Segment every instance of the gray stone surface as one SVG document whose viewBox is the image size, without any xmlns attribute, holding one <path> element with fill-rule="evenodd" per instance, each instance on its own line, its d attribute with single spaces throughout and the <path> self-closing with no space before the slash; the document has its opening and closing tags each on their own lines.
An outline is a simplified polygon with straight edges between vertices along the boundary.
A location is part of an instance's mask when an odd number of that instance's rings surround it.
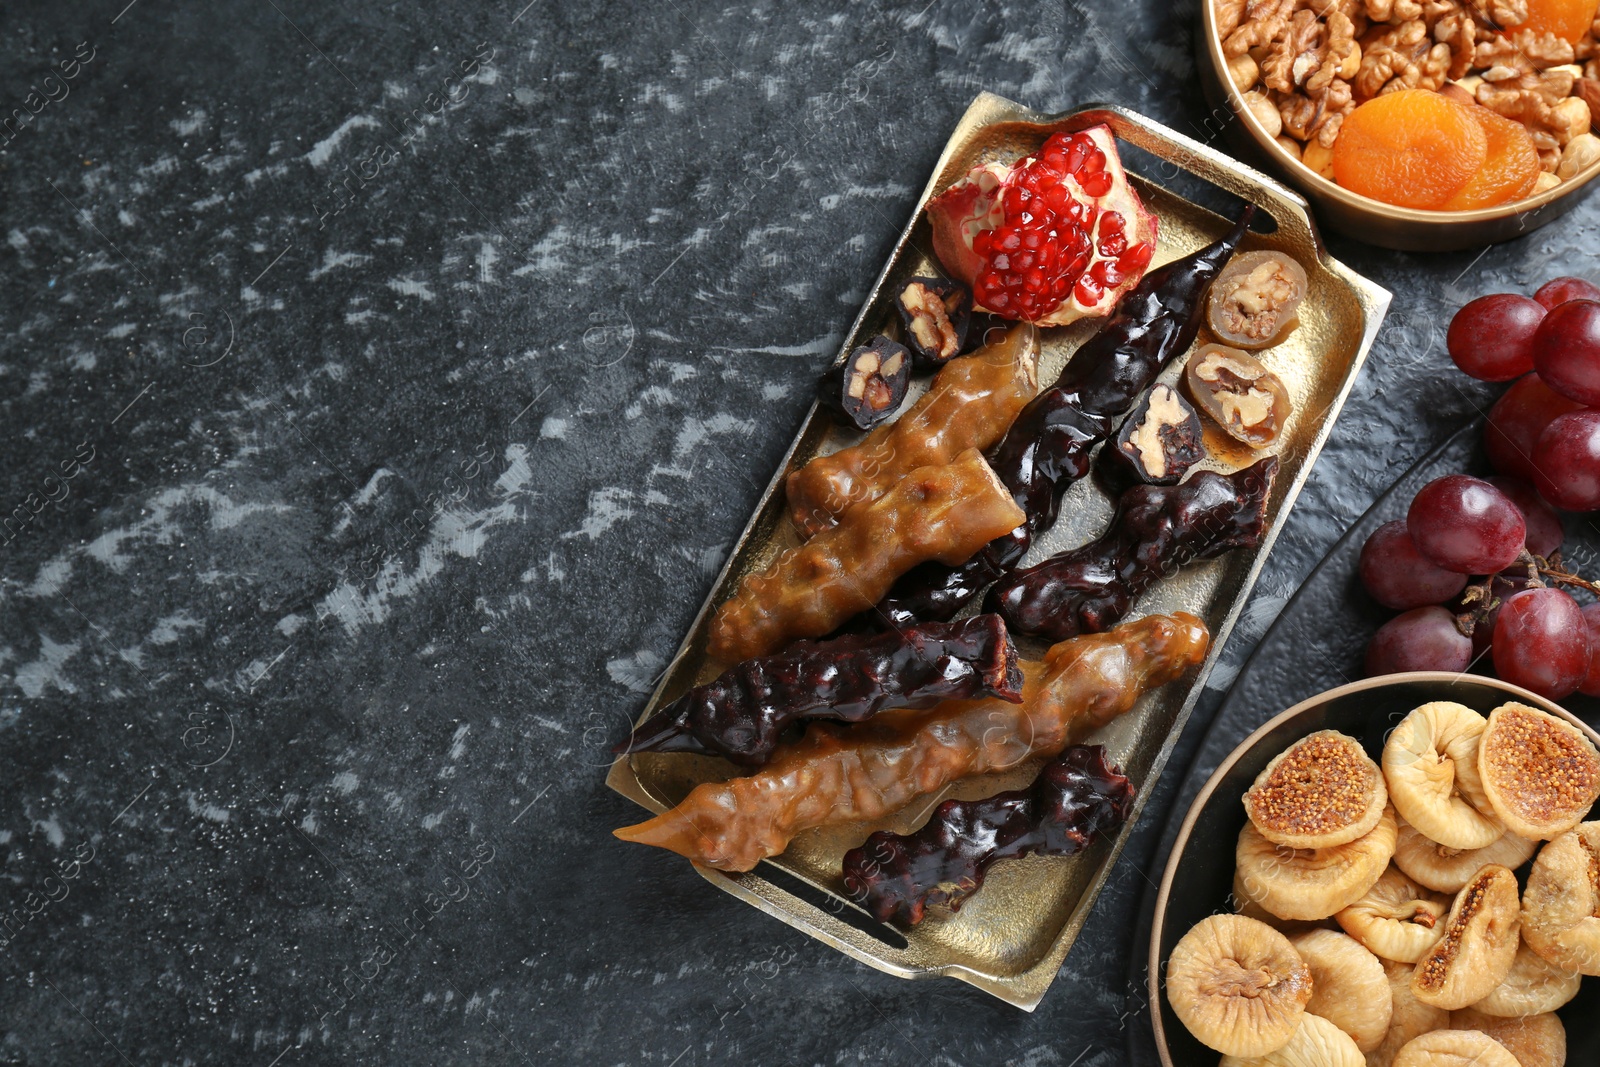
<svg viewBox="0 0 1600 1067">
<path fill-rule="evenodd" d="M 0 113 L 25 115 L 0 139 L 2 514 L 22 515 L 0 549 L 0 908 L 13 917 L 0 953 L 0 1064 L 425 1063 L 1106 1065 L 1125 1062 L 1146 1025 L 1128 963 L 1173 774 L 1041 1010 L 1027 1016 L 955 982 L 904 983 L 856 964 L 707 886 L 675 857 L 617 843 L 607 833 L 637 812 L 601 785 L 605 752 L 673 650 L 808 404 L 809 383 L 845 331 L 955 120 L 981 88 L 1048 110 L 1113 99 L 1196 135 L 1210 132 L 1191 63 L 1194 3 L 932 4 L 427 4 L 20 0 L 0 11 Z M 1209 708 L 1301 577 L 1386 484 L 1493 396 L 1450 370 L 1441 342 L 1448 312 L 1470 294 L 1594 270 L 1596 202 L 1563 223 L 1483 252 L 1418 257 L 1334 241 L 1334 252 L 1397 293 L 1394 313 L 1215 677 Z"/>
</svg>

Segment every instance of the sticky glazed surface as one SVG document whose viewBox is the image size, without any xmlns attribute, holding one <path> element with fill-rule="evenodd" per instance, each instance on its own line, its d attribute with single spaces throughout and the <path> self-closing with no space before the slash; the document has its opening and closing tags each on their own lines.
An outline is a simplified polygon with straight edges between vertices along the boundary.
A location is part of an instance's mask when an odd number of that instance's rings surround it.
<svg viewBox="0 0 1600 1067">
<path fill-rule="evenodd" d="M 964 777 L 1015 769 L 1037 756 L 1053 756 L 1070 742 L 1130 709 L 1146 690 L 1168 683 L 1202 662 L 1210 641 L 1207 628 L 1195 616 L 1150 616 L 1109 632 L 1054 645 L 1042 663 L 1026 663 L 1022 704 L 999 700 L 951 701 L 927 713 L 889 714 L 847 729 L 816 723 L 800 741 L 781 749 L 760 773 L 719 783 L 703 783 L 672 811 L 616 832 L 620 839 L 668 848 L 696 862 L 723 870 L 744 871 L 783 851 L 797 832 L 826 825 L 879 819 Z"/>
<path fill-rule="evenodd" d="M 1020 325 L 1009 330 L 999 342 L 945 364 L 921 398 L 895 421 L 879 427 L 858 444 L 815 460 L 790 475 L 785 487 L 791 521 L 804 538 L 837 526 L 838 516 L 853 506 L 866 505 L 888 493 L 902 477 L 919 467 L 948 464 L 969 447 L 984 450 L 994 444 L 1037 391 L 1038 338 L 1035 328 Z"/>
<path fill-rule="evenodd" d="M 729 664 L 773 652 L 792 639 L 823 636 L 877 602 L 900 575 L 924 561 L 959 562 L 1022 521 L 1024 515 L 975 447 L 948 465 L 917 468 L 903 477 L 891 491 L 855 513 L 850 522 L 832 528 L 777 559 L 765 573 L 749 575 L 734 596 L 719 608 L 710 628 L 710 655 Z"/>
</svg>

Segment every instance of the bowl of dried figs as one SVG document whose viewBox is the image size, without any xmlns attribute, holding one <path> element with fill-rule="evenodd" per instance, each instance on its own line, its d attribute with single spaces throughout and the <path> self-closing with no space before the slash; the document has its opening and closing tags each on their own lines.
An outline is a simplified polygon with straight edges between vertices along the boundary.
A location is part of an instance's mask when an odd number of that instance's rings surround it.
<svg viewBox="0 0 1600 1067">
<path fill-rule="evenodd" d="M 1497 679 L 1428 671 L 1373 679 L 1332 689 L 1272 718 L 1234 750 L 1201 789 L 1179 831 L 1157 897 L 1149 963 L 1152 1022 L 1160 1060 L 1167 1067 L 1218 1062 L 1224 1067 L 1392 1067 L 1453 1063 L 1490 1067 L 1553 1067 L 1600 1062 L 1600 818 L 1600 734 L 1558 705 Z"/>
<path fill-rule="evenodd" d="M 1310 198 L 1323 225 L 1360 240 L 1396 249 L 1444 251 L 1514 238 L 1551 221 L 1570 208 L 1600 168 L 1600 61 L 1595 0 L 1203 0 L 1197 63 L 1212 111 L 1207 132 L 1229 129 L 1247 152 L 1282 174 Z"/>
</svg>

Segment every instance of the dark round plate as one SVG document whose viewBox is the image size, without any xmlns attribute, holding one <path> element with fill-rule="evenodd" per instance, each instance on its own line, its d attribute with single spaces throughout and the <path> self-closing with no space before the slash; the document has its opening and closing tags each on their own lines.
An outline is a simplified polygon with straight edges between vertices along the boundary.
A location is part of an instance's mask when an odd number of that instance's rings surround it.
<svg viewBox="0 0 1600 1067">
<path fill-rule="evenodd" d="M 1233 879 L 1235 843 L 1246 819 L 1241 797 L 1271 760 L 1297 740 L 1317 730 L 1332 729 L 1359 738 L 1375 761 L 1380 758 L 1385 735 L 1411 710 L 1430 701 L 1451 700 L 1486 714 L 1507 701 L 1519 701 L 1558 714 L 1583 729 L 1600 746 L 1600 734 L 1557 705 L 1496 679 L 1436 672 L 1379 677 L 1342 686 L 1312 698 L 1269 720 L 1229 755 L 1202 788 L 1181 826 L 1157 894 L 1148 963 L 1147 992 L 1154 1009 L 1151 1018 L 1158 1055 L 1164 1067 L 1206 1063 L 1217 1055 L 1193 1038 L 1173 1013 L 1160 980 L 1173 947 L 1186 932 L 1209 914 L 1232 910 L 1228 904 Z M 1600 1064 L 1600 979 L 1586 979 L 1578 996 L 1558 1013 L 1567 1029 L 1569 1064 Z"/>
<path fill-rule="evenodd" d="M 1404 517 L 1412 496 L 1426 483 L 1447 473 L 1488 471 L 1481 445 L 1482 420 L 1458 431 L 1403 474 L 1335 544 L 1294 594 L 1252 653 L 1213 718 L 1173 802 L 1151 870 L 1166 863 L 1188 810 L 1213 772 L 1244 739 L 1273 716 L 1310 696 L 1360 679 L 1362 654 L 1369 636 L 1393 614 L 1373 602 L 1360 587 L 1357 571 L 1360 550 L 1370 533 L 1385 522 Z M 1144 898 L 1130 956 L 1129 1016 L 1152 1010 L 1145 1000 L 1147 955 L 1155 912 L 1156 886 L 1152 883 Z M 1600 524 L 1592 517 L 1570 517 L 1563 551 L 1578 573 L 1600 573 Z M 1158 1062 L 1149 1027 L 1128 1025 L 1128 1054 L 1134 1067 L 1145 1067 Z M 1590 725 L 1600 724 L 1600 700 L 1576 695 L 1562 704 Z M 1225 886 L 1212 911 L 1223 906 L 1229 886 Z M 1233 855 L 1231 839 L 1225 855 Z"/>
</svg>

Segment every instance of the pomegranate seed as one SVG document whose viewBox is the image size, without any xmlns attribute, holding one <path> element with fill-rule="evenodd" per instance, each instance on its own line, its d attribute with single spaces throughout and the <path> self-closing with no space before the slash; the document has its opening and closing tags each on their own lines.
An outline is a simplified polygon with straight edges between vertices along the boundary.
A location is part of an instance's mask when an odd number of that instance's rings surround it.
<svg viewBox="0 0 1600 1067">
<path fill-rule="evenodd" d="M 1078 281 L 1074 288 L 1074 294 L 1077 300 L 1086 305 L 1091 305 L 1097 302 L 1104 291 L 1102 286 L 1089 273 L 1085 273 Z"/>
<path fill-rule="evenodd" d="M 1080 183 L 1087 194 L 1093 197 L 1101 197 L 1106 195 L 1111 189 L 1113 181 L 1110 175 L 1101 170 L 1101 172 L 1084 174 L 1080 178 Z"/>
<path fill-rule="evenodd" d="M 1148 242 L 1134 247 L 1118 259 L 1117 265 L 1125 274 L 1131 274 L 1144 270 L 1149 264 L 1153 255 L 1154 247 L 1153 243 Z"/>
</svg>

